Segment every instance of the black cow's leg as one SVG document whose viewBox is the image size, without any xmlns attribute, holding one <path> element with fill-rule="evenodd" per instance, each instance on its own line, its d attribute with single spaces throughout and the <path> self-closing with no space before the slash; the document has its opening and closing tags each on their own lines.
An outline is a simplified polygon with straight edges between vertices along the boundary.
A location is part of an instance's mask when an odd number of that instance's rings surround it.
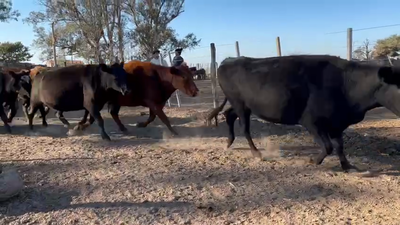
<svg viewBox="0 0 400 225">
<path fill-rule="evenodd" d="M 120 110 L 121 106 L 116 104 L 110 104 L 111 110 L 110 108 L 110 113 L 113 119 L 118 126 L 121 132 L 127 133 L 125 132 L 129 131 L 127 129 L 122 123 L 118 115 Z"/>
<path fill-rule="evenodd" d="M 245 137 L 248 142 L 249 145 L 253 156 L 256 157 L 262 158 L 262 154 L 261 153 L 256 147 L 254 143 L 250 134 L 250 122 L 251 110 L 247 108 L 243 105 L 239 106 L 241 107 L 237 107 L 234 109 L 236 113 L 239 117 L 243 131 Z"/>
<path fill-rule="evenodd" d="M 93 124 L 95 120 L 93 116 L 88 112 L 90 111 L 85 110 L 85 114 L 81 121 L 79 122 L 77 126 L 74 127 L 74 130 L 82 130 L 82 131 L 86 129 L 88 127 Z M 89 121 L 87 124 L 87 117 L 89 114 Z"/>
<path fill-rule="evenodd" d="M 8 123 L 11 123 L 17 112 L 18 106 L 18 101 L 15 101 L 13 105 L 12 103 L 10 106 L 10 110 L 7 117 L 8 117 Z"/>
<path fill-rule="evenodd" d="M 318 155 L 313 159 L 310 160 L 317 165 L 319 165 L 322 163 L 326 156 L 331 155 L 333 151 L 333 145 L 328 135 L 329 134 L 322 129 L 316 127 L 311 129 L 309 128 L 307 128 L 311 134 L 315 137 L 319 145 L 322 145 L 322 150 L 320 154 Z"/>
<path fill-rule="evenodd" d="M 47 127 L 48 125 L 46 119 L 46 111 L 44 107 L 44 105 L 41 105 L 39 108 L 40 113 L 42 120 L 42 126 Z"/>
<path fill-rule="evenodd" d="M 33 119 L 36 113 L 40 106 L 40 105 L 31 104 L 31 106 L 28 113 L 28 119 L 29 129 L 32 130 L 33 130 Z"/>
<path fill-rule="evenodd" d="M 228 126 L 229 132 L 228 137 L 228 141 L 227 148 L 229 148 L 233 143 L 235 139 L 234 126 L 234 124 L 237 118 L 238 117 L 236 113 L 235 113 L 233 108 L 228 108 L 224 113 L 226 120 L 226 122 Z"/>
<path fill-rule="evenodd" d="M 28 118 L 29 110 L 29 105 L 25 105 L 22 107 L 23 113 L 24 111 L 25 117 L 28 121 L 29 119 L 28 120 L 29 116 Z"/>
<path fill-rule="evenodd" d="M 334 147 L 336 151 L 341 164 L 342 169 L 345 171 L 347 171 L 351 169 L 354 169 L 358 171 L 360 170 L 356 167 L 350 164 L 345 155 L 343 151 L 344 149 L 343 144 L 343 140 L 342 133 L 339 134 L 335 135 L 332 138 L 331 136 L 332 141 L 335 146 Z"/>
<path fill-rule="evenodd" d="M 101 135 L 102 139 L 107 140 L 111 140 L 109 136 L 105 131 L 104 125 L 104 121 L 102 117 L 101 116 L 100 110 L 98 108 L 94 103 L 93 100 L 86 109 L 89 111 L 89 112 L 94 118 L 97 122 L 99 127 L 100 127 L 101 131 Z"/>
<path fill-rule="evenodd" d="M 147 104 L 151 110 L 155 113 L 156 117 L 157 115 L 161 121 L 166 125 L 170 132 L 174 135 L 178 135 L 174 128 L 173 129 L 168 118 L 163 111 L 163 109 L 164 105 L 158 105 L 151 102 L 148 102 Z"/>
<path fill-rule="evenodd" d="M 94 123 L 95 119 L 94 117 L 90 115 L 89 119 L 89 123 L 90 125 Z"/>
<path fill-rule="evenodd" d="M 149 124 L 155 120 L 156 116 L 153 110 L 149 109 L 149 116 L 147 120 L 148 121 L 142 122 L 137 123 L 137 127 L 141 127 L 141 128 L 149 126 L 147 125 Z"/>
<path fill-rule="evenodd" d="M 72 129 L 77 130 L 83 130 L 90 125 L 86 125 L 87 119 L 87 118 L 89 115 L 89 111 L 85 109 L 84 115 L 83 116 L 80 122 L 78 122 L 78 124 Z"/>
<path fill-rule="evenodd" d="M 10 133 L 11 133 L 11 128 L 8 123 L 8 119 L 4 111 L 4 109 L 3 104 L 0 104 L 0 117 L 4 124 L 4 126 L 7 132 Z"/>
<path fill-rule="evenodd" d="M 55 111 L 57 112 L 55 113 L 58 118 L 64 125 L 64 127 L 69 128 L 70 124 L 65 118 L 63 115 L 63 112 L 59 111 Z"/>
<path fill-rule="evenodd" d="M 48 113 L 49 113 L 50 108 L 46 106 L 44 106 L 45 114 L 47 116 Z M 42 115 L 39 115 L 39 118 L 42 118 Z M 56 113 L 58 113 L 56 112 Z M 56 115 L 58 115 L 56 114 Z"/>
<path fill-rule="evenodd" d="M 46 106 L 44 106 L 45 112 L 46 117 L 47 116 L 50 110 L 50 108 Z"/>
</svg>

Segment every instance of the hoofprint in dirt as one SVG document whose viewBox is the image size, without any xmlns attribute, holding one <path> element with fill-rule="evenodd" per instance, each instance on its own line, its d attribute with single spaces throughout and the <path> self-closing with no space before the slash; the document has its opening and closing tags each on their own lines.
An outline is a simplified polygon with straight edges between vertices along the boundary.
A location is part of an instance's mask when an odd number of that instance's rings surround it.
<svg viewBox="0 0 400 225">
<path fill-rule="evenodd" d="M 264 153 L 271 160 L 264 161 L 251 157 L 249 151 L 238 150 L 248 147 L 237 121 L 236 132 L 240 137 L 235 141 L 233 150 L 225 150 L 227 129 L 224 123 L 217 127 L 205 127 L 202 120 L 196 120 L 199 110 L 181 108 L 164 109 L 181 136 L 169 139 L 167 129 L 158 119 L 146 128 L 135 128 L 133 124 L 146 119 L 148 115 L 140 116 L 140 112 L 148 112 L 146 108 L 123 110 L 121 117 L 122 121 L 130 131 L 130 135 L 121 135 L 107 113 L 102 113 L 112 140 L 109 144 L 97 135 L 97 125 L 92 125 L 83 136 L 65 136 L 67 130 L 54 118 L 48 128 L 42 128 L 39 120 L 36 121 L 35 132 L 29 133 L 26 125 L 14 125 L 12 135 L 4 134 L 4 129 L 0 126 L 0 164 L 4 167 L 16 167 L 25 182 L 25 188 L 20 195 L 0 204 L 0 224 L 214 224 L 399 224 L 400 192 L 398 173 L 400 166 L 398 152 L 400 121 L 395 119 L 377 120 L 376 115 L 346 131 L 345 140 L 345 149 L 350 161 L 361 168 L 381 171 L 370 178 L 342 172 L 336 155 L 329 157 L 319 166 L 307 164 L 309 155 L 318 152 L 311 137 L 299 126 L 282 126 L 253 120 L 251 129 L 257 146 L 268 148 Z M 272 147 L 281 144 L 281 152 Z M 266 147 L 265 142 L 271 143 Z"/>
</svg>

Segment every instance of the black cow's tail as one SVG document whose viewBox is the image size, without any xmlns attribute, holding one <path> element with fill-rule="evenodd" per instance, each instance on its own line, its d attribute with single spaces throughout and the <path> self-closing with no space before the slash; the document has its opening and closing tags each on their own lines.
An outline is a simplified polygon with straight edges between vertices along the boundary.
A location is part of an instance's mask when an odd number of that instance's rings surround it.
<svg viewBox="0 0 400 225">
<path fill-rule="evenodd" d="M 216 121 L 216 126 L 218 126 L 218 122 L 217 119 L 218 113 L 222 111 L 224 107 L 227 102 L 227 98 L 225 96 L 224 100 L 220 106 L 216 108 L 212 111 L 210 113 L 207 117 L 206 121 L 207 125 L 210 125 L 211 123 L 211 121 L 214 117 Z"/>
</svg>

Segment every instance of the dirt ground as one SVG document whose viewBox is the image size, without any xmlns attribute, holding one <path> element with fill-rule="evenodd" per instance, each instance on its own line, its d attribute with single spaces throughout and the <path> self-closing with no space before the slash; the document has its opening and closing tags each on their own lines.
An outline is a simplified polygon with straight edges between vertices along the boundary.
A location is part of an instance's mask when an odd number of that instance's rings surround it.
<svg viewBox="0 0 400 225">
<path fill-rule="evenodd" d="M 392 114 L 380 109 L 370 113 L 366 121 L 348 129 L 345 136 L 345 150 L 350 161 L 361 168 L 372 171 L 372 175 L 342 172 L 336 155 L 330 156 L 319 166 L 307 164 L 309 157 L 319 151 L 310 136 L 299 126 L 282 126 L 253 119 L 251 130 L 257 146 L 265 149 L 263 153 L 267 161 L 252 158 L 237 121 L 236 128 L 237 137 L 232 150 L 225 149 L 227 130 L 225 122 L 216 127 L 205 127 L 200 113 L 204 109 L 169 108 L 165 110 L 180 135 L 176 137 L 170 137 L 168 130 L 158 119 L 146 128 L 138 128 L 133 125 L 148 118 L 140 112 L 148 112 L 143 107 L 122 110 L 121 119 L 131 133 L 123 136 L 105 111 L 101 114 L 106 118 L 106 130 L 113 140 L 109 143 L 101 140 L 97 125 L 91 126 L 83 135 L 67 136 L 67 129 L 55 118 L 48 119 L 50 127 L 42 128 L 38 119 L 33 132 L 29 132 L 22 117 L 14 123 L 12 135 L 6 134 L 4 128 L 0 125 L 0 163 L 4 169 L 15 167 L 24 179 L 25 187 L 21 194 L 0 204 L 0 224 L 202 224 L 386 224 L 399 224 L 400 216 L 399 158 L 400 152 L 399 130 L 400 122 Z M 71 123 L 76 123 L 83 112 L 74 114 L 65 114 Z"/>
</svg>

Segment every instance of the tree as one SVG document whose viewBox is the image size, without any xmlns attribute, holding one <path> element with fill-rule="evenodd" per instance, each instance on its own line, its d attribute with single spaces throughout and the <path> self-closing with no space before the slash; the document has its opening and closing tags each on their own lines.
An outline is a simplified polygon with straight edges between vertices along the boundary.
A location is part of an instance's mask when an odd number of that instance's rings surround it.
<svg viewBox="0 0 400 225">
<path fill-rule="evenodd" d="M 0 1 L 0 21 L 3 22 L 7 22 L 10 20 L 19 20 L 17 19 L 20 15 L 20 13 L 16 10 L 12 11 L 12 4 L 11 0 L 4 0 Z"/>
<path fill-rule="evenodd" d="M 10 43 L 12 42 L 2 42 L 4 43 L 0 43 L 0 61 L 11 62 L 16 62 L 27 61 L 34 56 L 29 53 L 29 48 L 25 46 L 20 42 Z"/>
<path fill-rule="evenodd" d="M 178 39 L 178 35 L 174 32 L 176 31 L 167 25 L 185 11 L 183 10 L 184 0 L 156 0 L 152 1 L 142 0 L 137 0 L 135 1 L 128 1 L 125 7 L 126 13 L 129 14 L 134 27 L 128 35 L 136 47 L 137 51 L 137 58 L 142 59 L 148 59 L 154 49 L 161 49 L 164 51 L 170 52 L 175 48 L 180 47 L 189 49 L 199 45 L 201 40 L 196 38 L 196 36 L 192 33 L 188 34 L 182 39 Z"/>
<path fill-rule="evenodd" d="M 122 4 L 122 0 L 115 0 L 116 7 L 117 7 L 116 11 L 117 23 L 116 21 L 117 30 L 119 57 L 120 60 L 124 60 L 125 55 L 124 50 L 125 44 L 126 44 L 124 39 L 125 35 L 125 30 L 127 22 L 126 15 L 125 17 Z"/>
<path fill-rule="evenodd" d="M 46 10 L 43 12 L 31 12 L 29 17 L 24 20 L 33 26 L 36 36 L 35 46 L 43 50 L 42 55 L 46 58 L 52 50 L 53 45 L 52 33 L 44 28 L 50 24 L 55 23 L 55 47 L 61 47 L 66 45 L 66 43 L 76 49 L 78 56 L 90 61 L 99 62 L 104 60 L 111 63 L 117 55 L 119 59 L 124 59 L 127 55 L 124 50 L 129 43 L 131 49 L 138 50 L 136 55 L 140 59 L 146 59 L 154 49 L 171 52 L 175 47 L 189 48 L 189 49 L 199 45 L 200 41 L 195 35 L 191 33 L 182 38 L 178 38 L 178 35 L 168 24 L 182 13 L 184 0 L 90 0 L 82 1 L 60 0 L 37 0 L 40 5 L 44 6 Z"/>
<path fill-rule="evenodd" d="M 378 40 L 375 46 L 374 51 L 374 56 L 377 57 L 385 57 L 390 56 L 392 57 L 400 55 L 398 53 L 400 50 L 400 35 L 392 35 L 388 37 L 387 38 Z"/>
<path fill-rule="evenodd" d="M 43 12 L 36 12 L 34 11 L 30 12 L 29 16 L 22 21 L 34 26 L 33 27 L 36 39 L 33 42 L 33 46 L 41 50 L 40 59 L 44 61 L 54 58 L 53 51 L 53 42 L 57 50 L 56 57 L 64 57 L 64 53 L 63 48 L 71 50 L 75 52 L 79 49 L 79 56 L 86 55 L 87 48 L 86 43 L 83 43 L 83 38 L 77 24 L 72 20 L 68 20 L 61 12 L 62 8 L 59 8 L 59 4 L 63 4 L 61 1 L 43 0 L 39 0 L 38 3 L 47 9 Z M 53 31 L 44 27 L 47 25 L 54 23 L 54 36 L 55 40 L 53 41 Z"/>
<path fill-rule="evenodd" d="M 362 61 L 367 61 L 371 59 L 371 55 L 372 49 L 370 45 L 370 43 L 368 39 L 366 39 L 363 43 L 363 44 L 353 51 L 353 55 L 352 58 L 355 59 Z"/>
</svg>

